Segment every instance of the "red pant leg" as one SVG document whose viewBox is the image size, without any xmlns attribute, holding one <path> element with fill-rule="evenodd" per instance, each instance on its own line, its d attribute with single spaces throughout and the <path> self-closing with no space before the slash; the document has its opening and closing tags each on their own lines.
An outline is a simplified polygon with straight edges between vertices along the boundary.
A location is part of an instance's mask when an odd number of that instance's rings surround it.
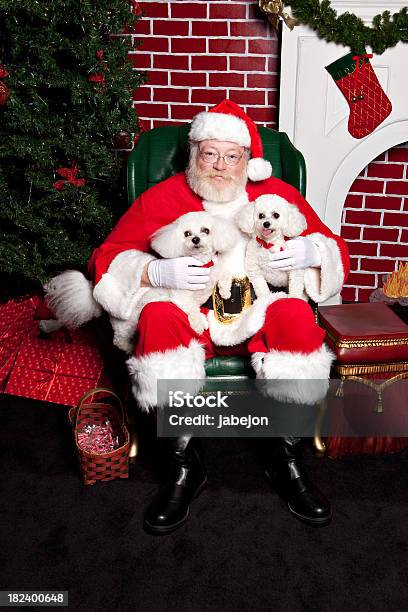
<svg viewBox="0 0 408 612">
<path fill-rule="evenodd" d="M 267 308 L 264 326 L 247 342 L 248 353 L 261 352 L 267 352 L 273 349 L 283 351 L 292 351 L 308 353 L 319 349 L 322 345 L 326 333 L 316 323 L 313 311 L 307 303 L 299 299 L 290 298 L 277 300 Z M 214 347 L 207 329 L 200 336 L 192 330 L 185 312 L 175 305 L 169 302 L 156 302 L 146 305 L 142 310 L 136 332 L 136 340 L 135 355 L 139 356 L 159 351 L 174 349 L 180 346 L 188 346 L 192 339 L 196 339 L 204 346 L 206 353 L 206 360 L 218 354 L 231 355 L 237 354 L 242 355 L 247 353 L 245 343 L 232 347 Z"/>
<path fill-rule="evenodd" d="M 203 334 L 199 335 L 192 329 L 188 320 L 186 313 L 173 303 L 167 302 L 153 302 L 146 305 L 142 310 L 140 315 L 136 332 L 136 344 L 134 354 L 137 357 L 157 352 L 175 349 L 181 346 L 188 347 L 192 339 L 198 340 L 204 346 L 207 359 L 215 356 L 213 345 L 209 334 L 206 329 Z"/>
<path fill-rule="evenodd" d="M 316 324 L 314 312 L 309 304 L 303 300 L 295 298 L 284 298 L 278 300 L 270 305 L 267 310 L 264 325 L 253 337 L 248 344 L 249 353 L 262 352 L 268 352 L 272 350 L 308 353 L 321 349 L 326 332 Z"/>
</svg>

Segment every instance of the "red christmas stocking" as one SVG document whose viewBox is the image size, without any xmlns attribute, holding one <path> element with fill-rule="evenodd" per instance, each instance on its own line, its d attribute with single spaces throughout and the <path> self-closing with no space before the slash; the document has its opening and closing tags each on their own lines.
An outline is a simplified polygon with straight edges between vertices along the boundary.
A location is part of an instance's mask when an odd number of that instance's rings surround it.
<svg viewBox="0 0 408 612">
<path fill-rule="evenodd" d="M 356 138 L 363 138 L 375 130 L 392 111 L 392 105 L 381 86 L 369 60 L 373 54 L 357 55 L 350 53 L 325 67 L 331 75 L 348 102 L 350 109 L 350 115 L 348 123 L 348 129 L 351 135 Z"/>
</svg>

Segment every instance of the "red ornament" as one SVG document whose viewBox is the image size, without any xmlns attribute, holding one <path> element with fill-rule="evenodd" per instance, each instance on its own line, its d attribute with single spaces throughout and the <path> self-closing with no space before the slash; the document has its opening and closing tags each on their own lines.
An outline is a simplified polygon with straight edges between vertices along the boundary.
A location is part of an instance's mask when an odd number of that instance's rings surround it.
<svg viewBox="0 0 408 612">
<path fill-rule="evenodd" d="M 103 74 L 99 73 L 98 74 L 92 75 L 88 77 L 88 81 L 91 82 L 99 83 L 102 86 L 106 85 L 105 84 L 105 77 Z"/>
<path fill-rule="evenodd" d="M 60 168 L 56 170 L 56 173 L 63 177 L 67 180 L 59 180 L 54 183 L 53 187 L 58 190 L 62 190 L 67 182 L 77 187 L 81 187 L 85 185 L 86 181 L 85 179 L 77 179 L 76 176 L 78 172 L 77 162 L 73 160 L 71 168 Z"/>
<path fill-rule="evenodd" d="M 0 106 L 5 106 L 10 96 L 10 92 L 6 85 L 4 83 L 0 82 Z"/>
<path fill-rule="evenodd" d="M 10 96 L 10 92 L 7 86 L 2 82 L 0 82 L 0 106 L 4 106 L 7 102 Z M 9 74 L 8 72 L 3 65 L 0 65 L 0 78 L 6 78 Z"/>
<path fill-rule="evenodd" d="M 103 73 L 99 73 L 88 76 L 88 81 L 94 83 L 98 83 L 100 86 L 100 90 L 103 90 L 105 87 L 105 77 Z M 102 49 L 99 49 L 96 53 L 97 58 L 98 62 L 102 68 L 102 69 L 106 71 L 107 67 L 106 62 L 103 61 L 103 57 L 104 53 Z"/>
</svg>

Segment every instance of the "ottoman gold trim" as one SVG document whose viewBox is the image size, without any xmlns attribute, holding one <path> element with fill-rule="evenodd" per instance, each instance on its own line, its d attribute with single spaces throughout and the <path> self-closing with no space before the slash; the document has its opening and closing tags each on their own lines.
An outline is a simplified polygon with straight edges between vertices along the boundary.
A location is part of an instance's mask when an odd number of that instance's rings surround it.
<svg viewBox="0 0 408 612">
<path fill-rule="evenodd" d="M 335 368 L 338 374 L 342 376 L 352 376 L 368 374 L 399 372 L 408 372 L 408 362 L 398 362 L 394 363 L 384 363 L 362 364 L 336 364 Z"/>
<path fill-rule="evenodd" d="M 332 332 L 325 328 L 328 337 L 333 344 L 337 348 L 354 348 L 375 347 L 379 347 L 400 346 L 408 344 L 408 337 L 386 339 L 348 340 L 340 340 L 334 336 Z"/>
</svg>

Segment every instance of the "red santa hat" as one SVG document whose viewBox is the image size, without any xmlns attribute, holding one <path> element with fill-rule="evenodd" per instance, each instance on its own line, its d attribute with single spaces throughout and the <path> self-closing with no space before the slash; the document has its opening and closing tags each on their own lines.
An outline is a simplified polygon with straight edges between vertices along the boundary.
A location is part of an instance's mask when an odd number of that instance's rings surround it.
<svg viewBox="0 0 408 612">
<path fill-rule="evenodd" d="M 239 105 L 227 99 L 208 111 L 197 114 L 192 121 L 189 137 L 190 141 L 199 141 L 212 139 L 232 142 L 250 149 L 251 155 L 247 169 L 248 178 L 253 181 L 259 181 L 269 178 L 272 173 L 272 167 L 269 161 L 263 159 L 263 150 L 261 138 L 256 125 L 242 109 Z"/>
</svg>

